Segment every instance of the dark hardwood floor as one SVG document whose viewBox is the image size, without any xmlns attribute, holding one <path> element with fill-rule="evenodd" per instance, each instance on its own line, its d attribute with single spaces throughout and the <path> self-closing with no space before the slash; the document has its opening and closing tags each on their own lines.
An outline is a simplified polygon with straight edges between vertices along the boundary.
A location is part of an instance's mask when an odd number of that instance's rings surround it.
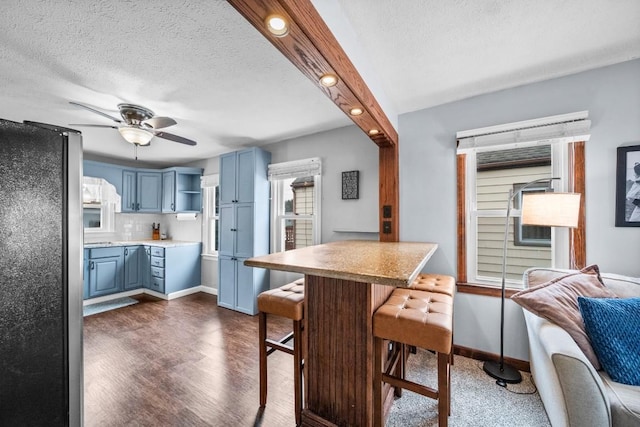
<svg viewBox="0 0 640 427">
<path fill-rule="evenodd" d="M 279 351 L 269 357 L 268 403 L 264 411 L 259 411 L 258 355 L 258 318 L 217 307 L 215 296 L 200 293 L 166 302 L 147 296 L 136 297 L 141 303 L 84 318 L 84 426 L 295 426 L 293 399 L 293 358 Z M 290 330 L 290 321 L 270 316 L 270 336 L 276 337 Z"/>
</svg>

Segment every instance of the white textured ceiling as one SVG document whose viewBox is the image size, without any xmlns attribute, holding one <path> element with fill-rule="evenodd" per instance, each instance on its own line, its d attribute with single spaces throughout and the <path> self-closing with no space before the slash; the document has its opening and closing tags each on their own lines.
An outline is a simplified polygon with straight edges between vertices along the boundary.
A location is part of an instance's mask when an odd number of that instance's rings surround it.
<svg viewBox="0 0 640 427">
<path fill-rule="evenodd" d="M 0 7 L 0 117 L 14 121 L 31 120 L 66 126 L 71 123 L 112 124 L 109 120 L 67 103 L 74 100 L 117 116 L 116 104 L 123 102 L 139 104 L 154 110 L 156 114 L 174 118 L 179 124 L 166 130 L 197 141 L 199 146 L 191 147 L 156 138 L 138 153 L 141 161 L 167 165 L 211 157 L 243 146 L 263 144 L 346 125 L 352 123 L 224 0 L 64 0 L 2 0 Z M 315 0 L 334 2 L 350 21 L 358 40 L 388 97 L 402 113 L 466 97 L 640 57 L 640 0 L 541 0 L 535 1 L 443 0 Z M 85 151 L 98 155 L 131 160 L 134 150 L 114 129 L 82 128 Z"/>
</svg>

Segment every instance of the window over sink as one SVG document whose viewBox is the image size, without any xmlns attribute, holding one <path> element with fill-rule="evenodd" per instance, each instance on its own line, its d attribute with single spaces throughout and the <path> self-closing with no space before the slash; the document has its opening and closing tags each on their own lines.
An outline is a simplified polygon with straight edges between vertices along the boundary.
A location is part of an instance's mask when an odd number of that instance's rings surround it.
<svg viewBox="0 0 640 427">
<path fill-rule="evenodd" d="M 115 231 L 115 213 L 120 211 L 120 197 L 117 193 L 115 187 L 110 183 L 104 179 L 84 176 L 82 189 L 83 199 L 83 225 L 85 233 L 111 233 Z"/>
</svg>

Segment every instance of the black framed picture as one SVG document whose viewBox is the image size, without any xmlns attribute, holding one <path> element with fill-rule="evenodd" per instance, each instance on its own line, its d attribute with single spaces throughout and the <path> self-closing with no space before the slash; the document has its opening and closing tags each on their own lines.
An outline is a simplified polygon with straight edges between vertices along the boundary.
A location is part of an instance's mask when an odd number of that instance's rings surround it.
<svg viewBox="0 0 640 427">
<path fill-rule="evenodd" d="M 355 171 L 350 171 L 342 172 L 342 200 L 355 199 L 359 199 L 359 171 Z"/>
<path fill-rule="evenodd" d="M 619 147 L 617 151 L 616 190 L 616 227 L 640 227 L 640 145 L 635 146 Z"/>
</svg>

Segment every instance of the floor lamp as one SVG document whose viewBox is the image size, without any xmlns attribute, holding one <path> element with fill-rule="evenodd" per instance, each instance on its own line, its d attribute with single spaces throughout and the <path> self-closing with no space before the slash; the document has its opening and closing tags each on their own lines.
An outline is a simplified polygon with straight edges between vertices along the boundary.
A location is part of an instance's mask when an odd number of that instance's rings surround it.
<svg viewBox="0 0 640 427">
<path fill-rule="evenodd" d="M 520 372 L 515 368 L 504 363 L 504 317 L 507 245 L 511 208 L 512 202 L 517 195 L 527 188 L 535 184 L 546 183 L 548 186 L 544 193 L 523 194 L 521 214 L 521 224 L 554 227 L 565 227 L 576 228 L 578 224 L 578 218 L 580 203 L 580 193 L 558 193 L 552 192 L 551 182 L 557 180 L 561 178 L 543 178 L 526 183 L 515 192 L 510 189 L 507 205 L 507 209 L 503 247 L 501 290 L 501 313 L 500 336 L 500 361 L 488 361 L 484 363 L 483 368 L 486 373 L 496 379 L 496 383 L 504 388 L 509 383 L 519 383 L 522 379 Z"/>
</svg>

